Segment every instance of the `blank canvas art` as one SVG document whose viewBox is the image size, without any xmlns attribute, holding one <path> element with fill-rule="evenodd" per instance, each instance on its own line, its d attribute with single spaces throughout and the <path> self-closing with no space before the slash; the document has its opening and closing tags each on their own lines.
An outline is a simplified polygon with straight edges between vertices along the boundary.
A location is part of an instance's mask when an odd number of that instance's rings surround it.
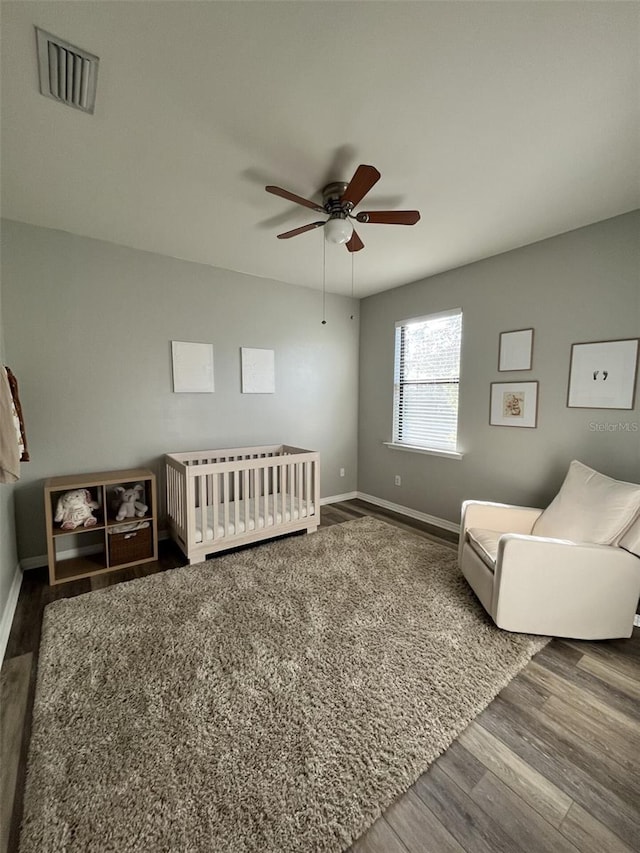
<svg viewBox="0 0 640 853">
<path fill-rule="evenodd" d="M 274 350 L 269 349 L 251 348 L 241 347 L 242 380 L 242 393 L 251 393 L 258 394 L 275 393 L 275 355 Z"/>
<path fill-rule="evenodd" d="M 172 341 L 173 385 L 174 392 L 183 393 L 214 393 L 214 375 L 213 344 L 193 342 Z"/>
</svg>

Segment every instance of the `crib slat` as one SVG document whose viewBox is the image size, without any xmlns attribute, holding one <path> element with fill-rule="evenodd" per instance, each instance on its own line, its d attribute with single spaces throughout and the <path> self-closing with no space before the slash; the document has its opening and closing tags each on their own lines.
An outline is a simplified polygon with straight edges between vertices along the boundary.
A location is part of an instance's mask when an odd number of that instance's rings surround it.
<svg viewBox="0 0 640 853">
<path fill-rule="evenodd" d="M 243 471 L 243 484 L 242 489 L 243 509 L 245 532 L 249 532 L 250 528 L 250 515 L 249 508 L 250 510 L 249 493 L 249 469 L 247 466 Z"/>
<path fill-rule="evenodd" d="M 212 501 L 212 527 L 213 539 L 214 541 L 218 539 L 219 510 L 219 474 L 214 474 L 212 480 L 212 493 L 211 497 Z"/>
<path fill-rule="evenodd" d="M 234 513 L 234 526 L 236 535 L 240 533 L 240 525 L 239 527 L 240 515 L 239 490 L 239 473 L 236 469 L 233 473 L 233 491 Z"/>
<path fill-rule="evenodd" d="M 254 515 L 256 530 L 259 526 L 259 470 L 257 466 L 253 468 L 253 491 L 254 511 Z"/>
<path fill-rule="evenodd" d="M 295 463 L 290 463 L 290 469 L 290 521 L 294 519 L 295 500 L 296 490 L 296 478 Z"/>
<path fill-rule="evenodd" d="M 278 486 L 278 468 L 275 454 L 272 454 L 272 462 L 271 471 L 272 483 L 273 505 L 273 520 L 274 526 L 278 524 L 279 484 Z"/>
<path fill-rule="evenodd" d="M 297 488 L 298 510 L 298 519 L 302 519 L 302 500 L 303 494 L 302 481 L 303 465 L 300 461 L 296 463 L 297 475 Z"/>
<path fill-rule="evenodd" d="M 223 536 L 228 536 L 229 534 L 229 472 L 222 472 L 223 494 Z"/>
<path fill-rule="evenodd" d="M 305 498 L 306 514 L 308 518 L 311 514 L 311 504 L 310 500 L 311 490 L 311 463 L 307 462 L 304 463 L 305 469 Z"/>
<path fill-rule="evenodd" d="M 206 482 L 206 476 L 200 475 L 196 478 L 198 483 L 199 491 L 198 495 L 200 506 L 200 527 L 202 535 L 202 542 L 206 542 L 207 524 L 207 505 Z"/>
<path fill-rule="evenodd" d="M 187 480 L 186 511 L 187 529 L 187 538 L 189 542 L 195 542 L 195 537 L 196 519 L 195 515 L 196 511 L 196 507 L 195 478 L 188 475 Z"/>
<path fill-rule="evenodd" d="M 286 503 L 284 483 L 284 469 L 281 462 L 278 466 L 278 481 L 280 500 L 280 509 L 282 521 L 284 522 L 286 518 Z"/>
</svg>

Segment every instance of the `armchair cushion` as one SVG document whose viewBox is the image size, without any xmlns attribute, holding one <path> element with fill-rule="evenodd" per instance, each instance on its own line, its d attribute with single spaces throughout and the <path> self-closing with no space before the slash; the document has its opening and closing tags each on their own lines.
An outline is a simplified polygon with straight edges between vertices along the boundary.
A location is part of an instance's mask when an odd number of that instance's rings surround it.
<svg viewBox="0 0 640 853">
<path fill-rule="evenodd" d="M 557 496 L 534 524 L 532 532 L 536 536 L 567 539 L 603 545 L 616 544 L 633 522 L 640 511 L 640 485 L 618 481 L 597 472 L 574 459 L 571 464 L 563 484 Z"/>
<path fill-rule="evenodd" d="M 466 531 L 470 545 L 491 571 L 495 571 L 495 565 L 497 556 L 499 539 L 503 534 L 499 531 L 489 530 L 481 528 L 471 528 Z"/>
</svg>

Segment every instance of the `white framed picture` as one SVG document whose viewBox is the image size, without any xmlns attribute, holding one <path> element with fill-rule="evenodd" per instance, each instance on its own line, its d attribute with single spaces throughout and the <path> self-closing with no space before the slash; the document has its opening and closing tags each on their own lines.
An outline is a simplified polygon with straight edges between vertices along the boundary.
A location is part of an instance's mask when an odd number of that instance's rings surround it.
<svg viewBox="0 0 640 853">
<path fill-rule="evenodd" d="M 638 360 L 639 338 L 596 342 L 578 343 L 572 344 L 569 377 L 567 406 L 576 408 L 633 409 L 634 403 Z"/>
<path fill-rule="evenodd" d="M 502 332 L 499 338 L 499 348 L 498 371 L 522 371 L 531 370 L 533 349 L 534 328 L 525 329 Z"/>
<path fill-rule="evenodd" d="M 538 381 L 507 383 L 509 382 L 491 383 L 489 425 L 514 427 L 535 428 L 537 424 L 538 398 Z"/>
<path fill-rule="evenodd" d="M 242 394 L 262 394 L 275 393 L 275 355 L 274 350 L 268 349 L 241 347 L 242 384 Z"/>
<path fill-rule="evenodd" d="M 214 360 L 212 344 L 195 342 L 172 341 L 173 393 L 214 393 Z"/>
</svg>

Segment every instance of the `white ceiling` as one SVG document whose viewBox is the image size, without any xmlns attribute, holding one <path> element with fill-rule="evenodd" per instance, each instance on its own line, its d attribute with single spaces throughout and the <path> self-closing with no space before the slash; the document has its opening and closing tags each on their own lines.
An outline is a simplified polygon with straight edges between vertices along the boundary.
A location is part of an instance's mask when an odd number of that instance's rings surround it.
<svg viewBox="0 0 640 853">
<path fill-rule="evenodd" d="M 384 290 L 640 207 L 638 3 L 598 2 L 327 2 L 106 2 L 2 2 L 2 216 L 308 287 L 321 287 L 323 242 L 321 229 L 281 242 L 275 234 L 315 220 L 318 214 L 266 193 L 263 185 L 273 183 L 315 200 L 328 180 L 348 180 L 359 163 L 374 164 L 383 175 L 359 209 L 418 208 L 423 217 L 416 227 L 358 225 L 366 249 L 354 256 L 356 296 Z M 93 117 L 39 95 L 34 24 L 100 56 L 97 100 Z M 343 247 L 326 245 L 327 290 L 346 293 L 351 291 L 351 258 Z"/>
</svg>

